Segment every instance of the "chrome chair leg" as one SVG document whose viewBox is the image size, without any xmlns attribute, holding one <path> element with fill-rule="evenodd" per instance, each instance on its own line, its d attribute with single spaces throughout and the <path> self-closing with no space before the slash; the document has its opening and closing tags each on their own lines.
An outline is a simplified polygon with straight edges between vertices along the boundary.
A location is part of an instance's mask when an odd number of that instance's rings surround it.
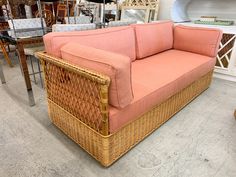
<svg viewBox="0 0 236 177">
<path fill-rule="evenodd" d="M 5 78 L 3 71 L 2 65 L 0 61 L 0 75 L 1 83 L 4 84 L 6 83 Z"/>
<path fill-rule="evenodd" d="M 32 73 L 34 80 L 35 84 L 37 84 L 37 81 L 36 80 L 34 68 L 32 58 L 31 56 L 28 56 L 30 60 L 31 65 Z"/>
<path fill-rule="evenodd" d="M 40 80 L 42 89 L 43 87 L 44 89 L 44 85 L 42 77 L 42 73 L 40 65 L 40 63 L 39 59 L 35 58 L 37 59 L 38 69 Z"/>
<path fill-rule="evenodd" d="M 20 70 L 23 77 L 23 71 L 22 67 L 19 56 L 17 53 L 17 58 L 20 66 Z"/>
</svg>

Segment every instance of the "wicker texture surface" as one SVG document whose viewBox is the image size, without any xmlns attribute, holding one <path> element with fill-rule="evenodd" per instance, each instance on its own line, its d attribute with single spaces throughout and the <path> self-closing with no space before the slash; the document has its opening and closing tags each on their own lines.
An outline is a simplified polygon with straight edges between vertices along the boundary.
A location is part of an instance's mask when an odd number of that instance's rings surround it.
<svg viewBox="0 0 236 177">
<path fill-rule="evenodd" d="M 108 77 L 100 75 L 84 69 L 77 68 L 69 64 L 56 59 L 53 59 L 47 56 L 47 62 L 42 60 L 43 69 L 45 74 L 46 87 L 47 93 L 48 98 L 60 106 L 86 124 L 90 127 L 94 129 L 98 132 L 104 135 L 108 135 L 108 89 L 110 81 Z M 41 54 L 37 56 L 41 58 Z M 42 55 L 46 56 L 42 53 Z"/>
<path fill-rule="evenodd" d="M 106 100 L 105 109 L 100 107 L 100 113 L 96 113 L 91 119 L 91 115 L 87 113 L 89 118 L 80 118 L 81 115 L 86 116 L 82 109 L 76 104 L 71 102 L 81 101 L 80 100 L 78 93 L 71 93 L 77 91 L 79 86 L 73 86 L 73 84 L 78 84 L 79 81 L 70 78 L 74 77 L 83 78 L 85 82 L 90 82 L 89 78 L 91 77 L 91 73 L 83 72 L 83 70 L 59 61 L 55 58 L 53 59 L 42 53 L 39 55 L 43 63 L 46 77 L 47 91 L 48 95 L 49 115 L 53 123 L 58 127 L 73 140 L 77 143 L 103 165 L 105 166 L 109 166 L 130 149 L 138 143 L 172 117 L 176 113 L 202 92 L 210 86 L 213 71 L 210 72 L 164 102 L 128 124 L 115 133 L 107 135 L 102 131 L 88 122 L 98 118 L 94 117 L 100 115 L 105 110 L 106 113 L 102 115 L 99 119 L 108 118 L 107 109 L 107 101 L 108 93 L 106 88 L 103 96 Z M 91 89 L 84 98 L 87 102 L 90 93 L 93 89 L 95 93 L 102 92 L 96 84 L 84 87 L 87 89 Z M 99 94 L 95 94 L 93 107 L 97 107 L 100 101 L 95 101 L 95 99 L 100 99 Z M 60 81 L 61 78 L 64 78 L 62 83 L 56 86 L 53 80 Z M 67 98 L 60 98 L 65 101 L 59 101 L 57 97 L 63 97 L 65 93 Z M 107 87 L 107 81 L 102 75 L 103 81 Z M 96 77 L 96 79 L 101 77 L 98 73 Z M 67 104 L 65 100 L 70 100 Z M 68 88 L 70 87 L 75 87 L 74 89 Z M 88 104 L 84 106 L 92 106 Z M 72 106 L 76 106 L 77 110 Z M 66 84 L 62 85 L 64 81 Z M 83 109 L 89 109 L 84 107 L 83 107 Z"/>
</svg>

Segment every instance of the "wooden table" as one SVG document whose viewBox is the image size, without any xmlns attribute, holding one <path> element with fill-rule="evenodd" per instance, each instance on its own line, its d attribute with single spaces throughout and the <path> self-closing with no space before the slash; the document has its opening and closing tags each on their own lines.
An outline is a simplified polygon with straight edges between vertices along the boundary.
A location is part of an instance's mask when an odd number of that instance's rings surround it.
<svg viewBox="0 0 236 177">
<path fill-rule="evenodd" d="M 26 60 L 26 56 L 24 51 L 24 47 L 25 45 L 34 44 L 43 43 L 43 38 L 41 37 L 31 37 L 33 38 L 29 38 L 21 39 L 17 40 L 17 43 L 18 55 L 20 59 L 20 63 L 22 70 L 28 95 L 29 103 L 30 106 L 34 106 L 35 104 L 35 102 L 32 87 L 30 79 L 30 77 Z"/>
<path fill-rule="evenodd" d="M 5 37 L 15 42 L 15 44 L 17 48 L 18 55 L 20 60 L 20 63 L 24 78 L 27 91 L 29 104 L 30 106 L 34 106 L 35 104 L 34 96 L 32 86 L 31 84 L 29 72 L 26 60 L 27 59 L 25 54 L 24 51 L 24 47 L 27 45 L 31 44 L 36 44 L 43 43 L 43 37 L 41 36 L 33 36 L 21 38 L 10 38 L 9 36 L 5 36 Z M 0 62 L 0 77 L 2 84 L 6 84 L 5 78 L 4 75 L 1 64 Z M 0 36 L 2 38 L 4 38 L 4 36 L 3 36 Z"/>
</svg>

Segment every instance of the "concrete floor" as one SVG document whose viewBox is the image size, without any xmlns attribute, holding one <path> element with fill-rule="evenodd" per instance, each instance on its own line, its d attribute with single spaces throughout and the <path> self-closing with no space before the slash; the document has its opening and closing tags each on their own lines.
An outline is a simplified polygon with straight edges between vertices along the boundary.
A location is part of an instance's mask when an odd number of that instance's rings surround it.
<svg viewBox="0 0 236 177">
<path fill-rule="evenodd" d="M 32 107 L 28 107 L 27 97 L 23 78 L 20 72 L 19 66 L 15 60 L 16 65 L 13 69 L 4 64 L 4 71 L 8 85 L 0 85 L 0 177 L 217 177 L 236 177 L 236 122 L 233 116 L 233 112 L 236 107 L 236 83 L 226 81 L 218 79 L 214 79 L 211 87 L 165 124 L 133 149 L 124 156 L 108 169 L 104 168 L 52 124 L 48 118 L 47 111 L 47 105 L 45 99 L 45 93 L 40 87 L 33 84 L 33 88 L 36 102 L 36 106 Z"/>
</svg>

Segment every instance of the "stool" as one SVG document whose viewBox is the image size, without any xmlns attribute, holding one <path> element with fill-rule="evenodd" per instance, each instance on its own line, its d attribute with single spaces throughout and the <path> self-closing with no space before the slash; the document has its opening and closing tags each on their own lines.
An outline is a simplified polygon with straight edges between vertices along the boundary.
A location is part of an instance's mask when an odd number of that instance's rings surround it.
<svg viewBox="0 0 236 177">
<path fill-rule="evenodd" d="M 44 50 L 44 46 L 37 46 L 35 47 L 28 47 L 24 49 L 25 54 L 30 61 L 31 65 L 32 73 L 28 74 L 31 75 L 33 75 L 33 78 L 36 85 L 37 83 L 36 78 L 36 74 L 40 74 L 39 75 L 40 80 L 42 89 L 44 86 L 42 76 L 42 71 L 40 66 L 40 62 L 35 55 L 35 53 L 39 51 L 43 51 Z M 37 66 L 38 70 L 39 71 L 35 72 L 33 61 L 33 59 L 37 59 Z"/>
</svg>

